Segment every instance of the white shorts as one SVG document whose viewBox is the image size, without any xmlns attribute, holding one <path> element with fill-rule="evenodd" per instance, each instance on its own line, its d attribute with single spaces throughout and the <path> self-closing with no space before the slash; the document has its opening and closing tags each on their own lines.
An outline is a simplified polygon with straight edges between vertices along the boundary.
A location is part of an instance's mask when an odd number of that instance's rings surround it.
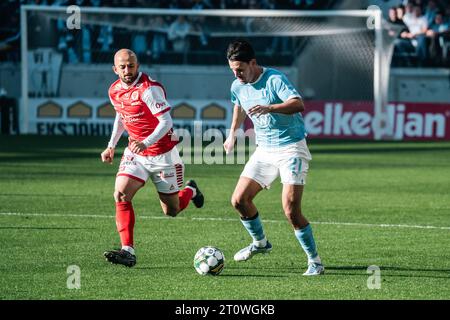
<svg viewBox="0 0 450 320">
<path fill-rule="evenodd" d="M 184 174 L 184 165 L 179 155 L 177 148 L 175 147 L 166 153 L 155 156 L 143 156 L 135 154 L 126 147 L 121 160 L 117 176 L 126 176 L 138 181 L 145 183 L 150 177 L 156 188 L 159 193 L 170 194 L 178 193 L 183 184 Z"/>
<path fill-rule="evenodd" d="M 305 185 L 307 173 L 309 166 L 309 162 L 312 158 L 304 138 L 300 141 L 287 146 L 269 150 L 257 147 L 255 151 L 250 158 L 243 171 L 240 176 L 249 178 L 260 184 L 262 188 L 269 188 L 272 182 L 280 175 L 281 179 L 281 183 L 291 185 Z"/>
</svg>

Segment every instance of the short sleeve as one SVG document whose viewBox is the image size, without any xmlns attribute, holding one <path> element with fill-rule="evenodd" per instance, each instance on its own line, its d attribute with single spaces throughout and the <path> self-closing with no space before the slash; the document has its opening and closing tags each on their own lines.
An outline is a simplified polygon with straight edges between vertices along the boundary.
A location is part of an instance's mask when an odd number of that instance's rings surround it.
<svg viewBox="0 0 450 320">
<path fill-rule="evenodd" d="M 295 98 L 301 98 L 301 96 L 298 92 L 290 82 L 284 75 L 277 75 L 272 77 L 271 82 L 271 88 L 278 98 L 284 102 L 290 99 Z"/>
<path fill-rule="evenodd" d="M 111 104 L 113 107 L 114 109 L 115 107 L 115 103 L 112 98 L 110 94 L 108 94 L 109 99 Z"/>
<path fill-rule="evenodd" d="M 236 94 L 232 89 L 231 92 L 231 100 L 234 105 L 238 105 L 241 106 L 239 99 L 238 99 Z"/>
<path fill-rule="evenodd" d="M 170 106 L 166 99 L 164 91 L 162 87 L 157 85 L 154 85 L 145 90 L 142 96 L 142 100 L 146 103 L 150 110 L 153 115 L 157 116 L 165 112 L 170 110 Z"/>
</svg>

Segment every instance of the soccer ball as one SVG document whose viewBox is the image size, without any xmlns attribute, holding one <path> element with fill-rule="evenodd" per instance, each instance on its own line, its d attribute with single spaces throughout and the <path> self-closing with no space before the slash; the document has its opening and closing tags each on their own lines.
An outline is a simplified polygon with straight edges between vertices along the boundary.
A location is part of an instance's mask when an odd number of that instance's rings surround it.
<svg viewBox="0 0 450 320">
<path fill-rule="evenodd" d="M 206 246 L 199 249 L 195 255 L 194 260 L 194 267 L 197 272 L 201 275 L 218 275 L 223 271 L 225 258 L 221 250 L 215 247 L 211 246 Z"/>
</svg>

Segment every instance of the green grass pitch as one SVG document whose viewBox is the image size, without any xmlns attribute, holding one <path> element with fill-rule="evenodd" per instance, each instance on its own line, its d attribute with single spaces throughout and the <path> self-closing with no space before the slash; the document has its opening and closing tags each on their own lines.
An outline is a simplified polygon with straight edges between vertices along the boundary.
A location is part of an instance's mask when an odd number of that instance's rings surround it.
<svg viewBox="0 0 450 320">
<path fill-rule="evenodd" d="M 326 268 L 325 276 L 308 278 L 301 275 L 306 270 L 306 258 L 281 210 L 281 184 L 277 181 L 270 190 L 262 192 L 256 199 L 266 233 L 274 248 L 270 255 L 258 256 L 245 263 L 233 262 L 233 254 L 251 241 L 230 204 L 230 198 L 243 165 L 186 165 L 185 179 L 195 178 L 207 200 L 203 209 L 197 209 L 192 205 L 177 218 L 166 217 L 162 214 L 154 187 L 150 182 L 135 196 L 134 205 L 136 216 L 135 241 L 138 264 L 132 269 L 107 263 L 102 256 L 103 251 L 117 247 L 120 243 L 115 227 L 113 194 L 114 178 L 123 148 L 119 149 L 113 166 L 102 164 L 98 156 L 109 138 L 40 137 L 32 136 L 4 137 L 0 139 L 0 299 L 171 299 L 180 300 L 203 299 L 284 299 L 450 299 L 450 142 L 404 143 L 389 142 L 377 143 L 317 142 L 313 140 L 309 142 L 313 158 L 303 199 L 303 212 L 312 224 L 319 251 Z M 219 277 L 198 276 L 193 267 L 193 258 L 196 251 L 204 245 L 213 245 L 222 249 L 226 259 L 225 269 Z M 67 268 L 74 264 L 80 268 L 80 290 L 67 289 Z M 367 285 L 370 275 L 366 269 L 372 265 L 380 267 L 381 289 L 369 289 Z"/>
</svg>

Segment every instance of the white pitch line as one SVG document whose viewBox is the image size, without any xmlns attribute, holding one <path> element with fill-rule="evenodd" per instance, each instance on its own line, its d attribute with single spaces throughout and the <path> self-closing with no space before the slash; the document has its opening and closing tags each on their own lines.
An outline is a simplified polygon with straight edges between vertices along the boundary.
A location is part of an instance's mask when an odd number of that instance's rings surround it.
<svg viewBox="0 0 450 320">
<path fill-rule="evenodd" d="M 406 228 L 425 229 L 450 230 L 450 227 L 444 227 L 425 225 L 415 225 L 393 224 L 372 224 L 364 223 L 342 222 L 311 221 L 312 224 L 332 225 L 353 226 L 371 227 L 392 228 Z M 56 214 L 34 213 L 3 212 L 0 212 L 0 216 L 23 216 L 46 217 L 64 217 L 87 218 L 101 218 L 114 219 L 116 216 L 105 215 L 85 214 Z M 238 221 L 238 219 L 226 218 L 198 217 L 178 217 L 175 219 L 179 220 L 190 221 L 188 220 L 213 221 L 228 221 L 233 222 Z M 163 216 L 139 216 L 138 219 L 148 219 L 153 220 L 170 219 L 169 217 Z M 264 223 L 281 223 L 287 220 L 264 220 Z"/>
</svg>

